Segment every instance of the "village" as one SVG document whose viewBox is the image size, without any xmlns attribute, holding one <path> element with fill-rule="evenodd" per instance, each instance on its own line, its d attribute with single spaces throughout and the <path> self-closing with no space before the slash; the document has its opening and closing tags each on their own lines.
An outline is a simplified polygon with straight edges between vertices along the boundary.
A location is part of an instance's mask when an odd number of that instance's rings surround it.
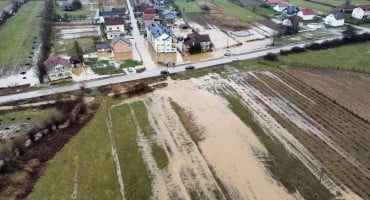
<svg viewBox="0 0 370 200">
<path fill-rule="evenodd" d="M 370 4 L 367 0 L 43 0 L 0 0 L 0 199 L 98 199 L 152 199 L 289 200 L 366 200 L 370 198 L 370 92 Z"/>
<path fill-rule="evenodd" d="M 266 0 L 259 3 L 259 9 L 273 14 L 268 23 L 250 22 L 246 25 L 231 27 L 220 26 L 210 19 L 204 23 L 185 14 L 181 15 L 181 11 L 173 2 L 163 1 L 131 2 L 124 2 L 120 3 L 104 1 L 98 4 L 88 1 L 82 1 L 79 5 L 86 15 L 73 15 L 80 10 L 74 9 L 73 3 L 65 0 L 55 1 L 55 6 L 59 14 L 54 15 L 53 22 L 55 29 L 53 45 L 50 56 L 44 63 L 46 74 L 40 82 L 45 82 L 63 80 L 63 83 L 78 82 L 110 76 L 116 74 L 128 75 L 150 69 L 171 67 L 243 53 L 251 52 L 256 50 L 302 41 L 333 36 L 341 34 L 345 21 L 356 24 L 367 22 L 370 11 L 369 5 L 341 5 L 332 9 L 332 13 L 324 13 L 309 7 L 300 7 L 290 3 L 277 0 Z M 34 86 L 40 83 L 35 63 L 24 67 L 19 66 L 25 70 L 17 70 L 18 74 L 4 71 L 7 76 L 2 76 L 1 87 L 30 85 Z M 0 24 L 9 16 L 25 1 L 15 1 L 16 3 L 3 6 L 0 10 Z M 197 4 L 205 15 L 212 12 L 207 4 Z M 195 2 L 187 2 L 187 4 L 195 4 Z"/>
</svg>

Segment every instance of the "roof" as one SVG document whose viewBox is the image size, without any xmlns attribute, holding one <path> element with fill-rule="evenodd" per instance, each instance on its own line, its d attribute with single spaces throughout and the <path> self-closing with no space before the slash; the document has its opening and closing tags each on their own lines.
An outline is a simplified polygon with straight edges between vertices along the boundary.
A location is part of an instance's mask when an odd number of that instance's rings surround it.
<svg viewBox="0 0 370 200">
<path fill-rule="evenodd" d="M 369 11 L 370 9 L 370 5 L 360 5 L 359 7 L 364 10 L 367 11 Z"/>
<path fill-rule="evenodd" d="M 109 49 L 110 47 L 111 46 L 107 43 L 103 43 L 101 44 L 96 44 L 96 49 Z"/>
<path fill-rule="evenodd" d="M 121 40 L 122 41 L 128 44 L 131 44 L 130 40 L 127 38 L 123 36 L 115 36 L 112 41 L 112 45 L 116 44 L 117 42 Z"/>
<path fill-rule="evenodd" d="M 119 7 L 117 8 L 112 8 L 112 12 L 116 13 L 117 14 L 125 14 L 126 10 L 127 9 L 123 7 Z"/>
<path fill-rule="evenodd" d="M 111 11 L 100 11 L 99 14 L 99 16 L 108 17 L 116 16 L 117 14 L 115 12 Z"/>
<path fill-rule="evenodd" d="M 124 20 L 122 18 L 118 17 L 106 17 L 104 18 L 105 24 L 109 26 L 110 25 L 122 25 L 124 24 Z"/>
<path fill-rule="evenodd" d="M 280 2 L 276 4 L 278 5 L 276 6 L 281 7 L 287 7 L 290 5 L 286 2 Z"/>
<path fill-rule="evenodd" d="M 294 14 L 298 12 L 299 12 L 300 9 L 296 6 L 292 5 L 288 5 L 288 7 L 286 7 L 286 10 L 287 14 Z"/>
<path fill-rule="evenodd" d="M 344 19 L 344 15 L 341 13 L 333 13 L 334 18 L 337 20 L 339 20 Z"/>
<path fill-rule="evenodd" d="M 148 13 L 144 13 L 142 16 L 142 19 L 145 20 L 153 20 L 155 18 L 155 14 Z"/>
<path fill-rule="evenodd" d="M 303 15 L 313 15 L 314 13 L 313 9 L 309 8 L 302 8 L 301 10 Z"/>
<path fill-rule="evenodd" d="M 199 33 L 194 31 L 193 33 L 187 35 L 187 37 L 185 39 L 183 44 L 188 45 L 192 44 L 193 43 L 198 44 L 196 43 L 205 42 L 209 42 L 211 41 L 209 35 L 207 34 L 199 34 Z"/>
<path fill-rule="evenodd" d="M 50 57 L 43 62 L 43 64 L 45 68 L 44 68 L 47 72 L 51 70 L 56 66 L 60 64 L 61 65 L 71 67 L 71 66 L 70 62 L 66 59 L 56 56 L 52 56 Z"/>
<path fill-rule="evenodd" d="M 175 15 L 175 13 L 173 11 L 169 10 L 163 10 L 162 13 L 162 15 L 166 15 L 171 14 Z"/>
<path fill-rule="evenodd" d="M 270 4 L 276 4 L 282 2 L 279 0 L 267 0 L 266 2 Z"/>
<path fill-rule="evenodd" d="M 147 7 L 143 9 L 144 14 L 145 13 L 149 13 L 154 14 L 156 13 L 156 9 L 152 7 Z"/>
<path fill-rule="evenodd" d="M 342 4 L 344 5 L 341 5 L 337 8 L 342 9 L 353 9 L 357 6 L 353 5 L 348 5 Z"/>
<path fill-rule="evenodd" d="M 152 36 L 155 38 L 157 38 L 163 34 L 166 34 L 173 38 L 177 38 L 176 37 L 168 27 L 161 25 L 160 25 L 155 22 L 153 22 L 147 26 L 148 30 L 150 31 Z"/>
</svg>

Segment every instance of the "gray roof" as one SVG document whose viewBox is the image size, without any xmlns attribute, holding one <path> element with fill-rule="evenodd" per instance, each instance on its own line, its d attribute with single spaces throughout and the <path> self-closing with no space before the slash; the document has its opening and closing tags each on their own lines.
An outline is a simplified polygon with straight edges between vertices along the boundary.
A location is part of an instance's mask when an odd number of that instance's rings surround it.
<svg viewBox="0 0 370 200">
<path fill-rule="evenodd" d="M 112 41 L 112 45 L 113 45 L 119 41 L 120 40 L 124 41 L 126 43 L 131 44 L 130 40 L 127 38 L 123 36 L 115 36 Z"/>
<path fill-rule="evenodd" d="M 111 46 L 107 43 L 103 43 L 101 44 L 96 44 L 96 49 L 109 49 L 110 47 Z"/>
<path fill-rule="evenodd" d="M 155 22 L 153 22 L 147 26 L 148 29 L 151 33 L 154 38 L 157 38 L 163 34 L 166 34 L 170 36 L 168 37 L 176 38 L 176 37 L 168 27 L 161 25 L 160 25 Z"/>
</svg>

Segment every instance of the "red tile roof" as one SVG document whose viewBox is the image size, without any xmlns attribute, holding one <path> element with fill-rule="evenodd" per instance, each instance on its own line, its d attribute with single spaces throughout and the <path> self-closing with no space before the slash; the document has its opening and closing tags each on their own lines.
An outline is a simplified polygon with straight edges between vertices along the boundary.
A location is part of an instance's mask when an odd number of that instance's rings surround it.
<svg viewBox="0 0 370 200">
<path fill-rule="evenodd" d="M 286 2 L 280 2 L 276 5 L 279 7 L 283 7 L 281 8 L 287 7 L 290 5 Z"/>
<path fill-rule="evenodd" d="M 267 3 L 272 4 L 276 4 L 282 2 L 279 0 L 267 0 Z"/>
<path fill-rule="evenodd" d="M 309 8 L 302 8 L 301 10 L 303 15 L 313 15 L 314 13 L 313 9 Z"/>
<path fill-rule="evenodd" d="M 46 60 L 43 63 L 43 64 L 45 68 L 44 68 L 47 72 L 49 71 L 59 64 L 65 66 L 71 67 L 71 65 L 69 61 L 63 58 L 56 56 L 52 56 L 50 57 Z"/>
<path fill-rule="evenodd" d="M 148 13 L 144 13 L 142 16 L 142 19 L 145 20 L 153 20 L 155 18 L 155 14 Z"/>
<path fill-rule="evenodd" d="M 156 13 L 156 9 L 152 7 L 146 7 L 148 8 L 144 8 L 143 11 L 145 13 L 151 14 L 155 14 Z"/>
<path fill-rule="evenodd" d="M 122 18 L 118 17 L 106 17 L 105 19 L 104 17 L 105 24 L 109 26 L 110 25 L 122 25 L 124 24 L 124 20 Z"/>
</svg>

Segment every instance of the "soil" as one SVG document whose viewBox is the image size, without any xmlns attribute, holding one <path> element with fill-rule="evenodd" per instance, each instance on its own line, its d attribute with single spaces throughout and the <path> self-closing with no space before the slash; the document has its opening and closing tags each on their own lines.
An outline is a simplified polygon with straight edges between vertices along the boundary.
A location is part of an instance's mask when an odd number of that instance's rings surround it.
<svg viewBox="0 0 370 200">
<path fill-rule="evenodd" d="M 370 136 L 369 134 L 370 124 L 302 82 L 281 71 L 277 71 L 273 73 L 267 72 L 238 74 L 232 77 L 229 84 L 242 95 L 246 102 L 259 105 L 260 109 L 265 111 L 295 138 L 298 142 L 297 149 L 299 149 L 301 143 L 304 147 L 303 152 L 308 150 L 309 154 L 302 155 L 311 163 L 307 165 L 314 166 L 311 171 L 320 171 L 325 174 L 330 182 L 334 181 L 337 186 L 332 190 L 334 194 L 338 191 L 351 199 L 359 199 L 349 191 L 351 190 L 364 199 L 369 199 L 370 193 L 366 188 L 370 187 L 370 178 L 369 170 L 370 164 L 369 149 Z M 252 103 L 256 101 L 260 103 Z"/>
<path fill-rule="evenodd" d="M 209 19 L 210 19 L 222 29 L 228 31 L 235 31 L 248 29 L 250 27 L 245 23 L 243 23 L 238 20 L 235 20 L 235 18 L 231 17 L 228 15 L 222 12 L 217 6 L 210 4 L 209 5 L 210 11 L 207 15 Z"/>
<path fill-rule="evenodd" d="M 290 67 L 285 69 L 296 77 L 330 98 L 334 100 L 339 104 L 347 108 L 363 118 L 370 121 L 370 74 L 359 73 L 347 71 L 326 69 L 312 68 L 294 67 Z"/>
<path fill-rule="evenodd" d="M 262 162 L 256 157 L 256 152 L 267 152 L 251 130 L 228 108 L 227 104 L 220 96 L 213 94 L 211 89 L 205 86 L 212 85 L 212 78 L 208 78 L 183 81 L 167 81 L 167 87 L 156 90 L 152 93 L 143 97 L 149 113 L 149 118 L 156 134 L 149 140 L 140 136 L 140 144 L 143 148 L 145 160 L 154 177 L 153 192 L 159 199 L 180 199 L 187 199 L 196 197 L 211 199 L 295 199 L 272 178 Z M 169 156 L 169 164 L 166 170 L 159 173 L 150 157 L 149 153 L 145 153 L 148 145 L 153 141 L 165 147 L 166 152 Z M 198 142 L 194 142 L 177 115 L 171 106 L 170 101 L 174 101 L 187 112 L 199 131 L 202 139 Z M 195 101 L 195 99 L 202 99 L 202 101 Z"/>
</svg>

